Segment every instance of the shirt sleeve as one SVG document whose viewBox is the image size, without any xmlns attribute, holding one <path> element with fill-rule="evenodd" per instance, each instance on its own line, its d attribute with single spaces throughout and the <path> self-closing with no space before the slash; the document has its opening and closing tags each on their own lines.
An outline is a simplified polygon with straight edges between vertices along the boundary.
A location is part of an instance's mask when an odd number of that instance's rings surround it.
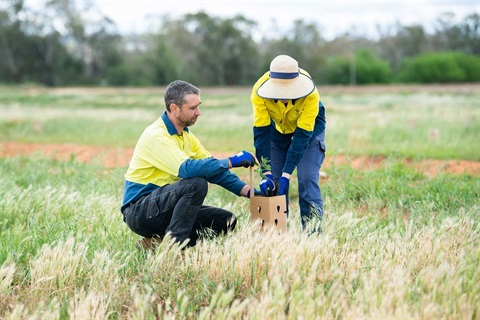
<svg viewBox="0 0 480 320">
<path fill-rule="evenodd" d="M 178 177 L 182 178 L 203 177 L 207 179 L 207 180 L 221 173 L 229 170 L 229 166 L 228 159 L 218 159 L 211 157 L 203 159 L 187 159 L 181 164 L 178 173 Z"/>
<path fill-rule="evenodd" d="M 271 159 L 271 134 L 270 136 L 271 125 L 266 127 L 253 127 L 254 142 L 254 146 L 256 151 L 256 157 L 261 163 L 264 158 L 268 161 Z M 269 171 L 265 170 L 261 169 L 264 171 Z"/>
<path fill-rule="evenodd" d="M 229 164 L 227 159 L 217 159 L 210 157 L 212 158 L 200 159 L 188 159 L 180 166 L 179 177 L 183 178 L 202 177 L 206 178 L 208 182 L 216 184 L 237 195 L 240 195 L 240 191 L 247 184 L 229 170 Z"/>
<path fill-rule="evenodd" d="M 234 174 L 229 170 L 220 173 L 211 177 L 206 180 L 211 183 L 216 184 L 237 195 L 238 196 L 240 196 L 240 193 L 243 188 L 246 184 L 245 182 L 241 180 L 238 176 Z"/>
<path fill-rule="evenodd" d="M 326 124 L 325 113 L 325 109 L 322 102 L 320 100 L 318 103 L 317 115 L 314 122 L 314 127 L 313 131 L 307 131 L 301 128 L 297 127 L 293 136 L 291 145 L 288 151 L 285 165 L 283 171 L 284 172 L 291 174 L 295 168 L 302 157 L 306 149 L 308 144 L 313 136 L 317 136 L 325 132 Z M 323 150 L 325 151 L 326 149 L 325 143 L 323 139 L 320 142 Z"/>
<path fill-rule="evenodd" d="M 310 95 L 306 97 L 303 110 L 297 121 L 297 127 L 293 135 L 291 144 L 287 153 L 286 162 L 283 171 L 290 174 L 292 173 L 302 157 L 314 132 L 317 117 L 319 114 L 319 94 L 316 88 Z"/>
<path fill-rule="evenodd" d="M 313 131 L 307 131 L 298 127 L 293 135 L 292 141 L 287 153 L 286 161 L 284 166 L 283 171 L 291 175 L 295 168 L 298 164 L 302 157 L 313 134 Z"/>
<path fill-rule="evenodd" d="M 270 149 L 271 137 L 270 132 L 272 120 L 269 114 L 265 100 L 257 95 L 258 87 L 266 81 L 269 77 L 269 72 L 267 72 L 254 84 L 250 99 L 252 104 L 254 120 L 253 123 L 253 129 L 254 145 L 256 153 L 256 157 L 261 163 L 262 159 L 270 160 L 271 156 Z"/>
</svg>

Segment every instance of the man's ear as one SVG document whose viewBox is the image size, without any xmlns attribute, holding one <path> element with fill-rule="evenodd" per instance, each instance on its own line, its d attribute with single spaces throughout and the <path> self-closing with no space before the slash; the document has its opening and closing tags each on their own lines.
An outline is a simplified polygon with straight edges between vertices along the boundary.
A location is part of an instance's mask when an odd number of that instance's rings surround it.
<svg viewBox="0 0 480 320">
<path fill-rule="evenodd" d="M 180 109 L 180 108 L 177 104 L 173 103 L 170 104 L 170 109 L 173 114 L 177 116 L 178 116 Z"/>
</svg>

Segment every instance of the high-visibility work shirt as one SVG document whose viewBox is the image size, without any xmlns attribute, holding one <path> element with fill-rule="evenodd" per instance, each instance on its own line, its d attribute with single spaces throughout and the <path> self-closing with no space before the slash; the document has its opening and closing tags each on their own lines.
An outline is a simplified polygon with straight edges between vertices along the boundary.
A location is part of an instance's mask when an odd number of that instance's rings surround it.
<svg viewBox="0 0 480 320">
<path fill-rule="evenodd" d="M 270 149 L 271 137 L 270 126 L 273 125 L 279 134 L 291 137 L 291 143 L 287 153 L 285 166 L 282 171 L 291 174 L 300 160 L 311 138 L 321 130 L 325 130 L 324 110 L 317 88 L 307 96 L 296 100 L 288 100 L 287 106 L 279 100 L 268 99 L 258 96 L 257 91 L 262 84 L 269 79 L 269 72 L 266 72 L 253 86 L 250 99 L 252 103 L 254 119 L 253 125 L 254 135 L 254 143 L 256 150 L 256 156 L 261 162 L 263 158 L 270 160 Z M 310 75 L 304 70 L 300 69 L 300 72 L 310 77 Z"/>
<path fill-rule="evenodd" d="M 173 183 L 183 178 L 200 177 L 206 178 L 209 182 L 217 184 L 238 195 L 246 184 L 230 171 L 228 159 L 215 159 L 203 146 L 193 133 L 186 127 L 180 136 L 165 112 L 162 116 L 145 129 L 138 141 L 125 176 L 125 183 L 122 210 L 127 205 L 137 200 L 142 196 L 150 193 L 159 187 Z"/>
<path fill-rule="evenodd" d="M 316 87 L 313 92 L 307 96 L 296 100 L 288 100 L 287 107 L 279 100 L 266 99 L 258 96 L 257 91 L 262 84 L 269 79 L 269 72 L 267 72 L 254 84 L 251 96 L 251 100 L 253 108 L 254 120 L 253 126 L 258 127 L 262 127 L 269 126 L 273 120 L 276 128 L 280 133 L 285 134 L 293 133 L 297 127 L 307 131 L 313 131 L 315 123 L 319 110 L 319 103 L 320 97 Z M 306 71 L 301 70 L 302 73 L 309 75 Z"/>
</svg>

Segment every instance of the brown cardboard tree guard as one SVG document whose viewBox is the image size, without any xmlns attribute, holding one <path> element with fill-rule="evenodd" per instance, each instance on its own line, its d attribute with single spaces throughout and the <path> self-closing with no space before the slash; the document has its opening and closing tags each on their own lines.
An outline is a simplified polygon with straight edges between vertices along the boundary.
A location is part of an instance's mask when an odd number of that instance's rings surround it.
<svg viewBox="0 0 480 320">
<path fill-rule="evenodd" d="M 287 228 L 286 201 L 286 195 L 269 197 L 257 196 L 254 195 L 253 167 L 250 167 L 250 209 L 252 222 L 259 221 L 262 227 L 272 227 L 285 232 Z"/>
</svg>

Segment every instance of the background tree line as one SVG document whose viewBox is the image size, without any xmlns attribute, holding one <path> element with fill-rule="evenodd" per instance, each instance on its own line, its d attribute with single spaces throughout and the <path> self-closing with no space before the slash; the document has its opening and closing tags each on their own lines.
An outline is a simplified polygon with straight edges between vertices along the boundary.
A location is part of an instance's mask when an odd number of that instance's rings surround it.
<svg viewBox="0 0 480 320">
<path fill-rule="evenodd" d="M 364 84 L 402 82 L 426 83 L 437 82 L 480 82 L 480 16 L 475 12 L 463 18 L 460 23 L 454 23 L 454 14 L 444 12 L 433 24 L 432 32 L 427 32 L 422 25 L 398 25 L 378 27 L 378 38 L 374 40 L 362 35 L 347 33 L 327 41 L 316 23 L 297 20 L 289 30 L 256 39 L 256 22 L 240 15 L 230 18 L 213 17 L 203 12 L 185 15 L 177 19 L 171 19 L 166 16 L 158 18 L 158 29 L 140 35 L 121 35 L 113 22 L 89 1 L 49 0 L 42 9 L 29 9 L 22 0 L 11 0 L 0 6 L 0 83 L 38 83 L 50 86 L 81 85 L 142 86 L 164 85 L 177 78 L 204 85 L 250 85 L 264 72 L 268 70 L 271 59 L 278 54 L 288 54 L 296 58 L 304 69 L 308 70 L 318 84 Z"/>
</svg>

